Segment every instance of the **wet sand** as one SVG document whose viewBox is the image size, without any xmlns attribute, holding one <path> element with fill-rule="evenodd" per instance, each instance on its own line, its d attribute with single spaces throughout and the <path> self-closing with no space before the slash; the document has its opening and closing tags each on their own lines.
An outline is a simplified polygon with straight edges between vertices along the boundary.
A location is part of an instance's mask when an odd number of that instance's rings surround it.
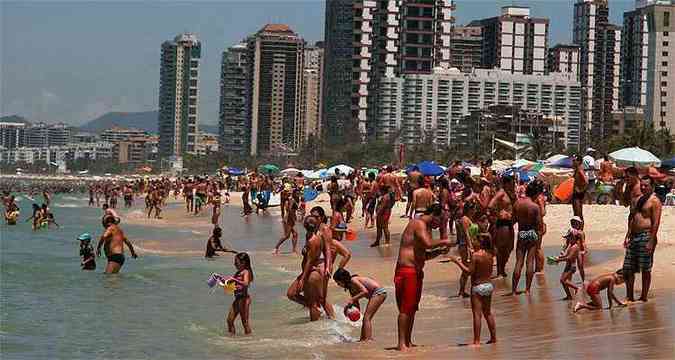
<svg viewBox="0 0 675 360">
<path fill-rule="evenodd" d="M 400 234 L 407 220 L 398 218 L 405 205 L 399 203 L 392 216 L 392 246 L 372 249 L 367 246 L 375 239 L 374 229 L 364 231 L 359 206 L 355 212 L 356 217 L 350 226 L 358 230 L 358 239 L 347 244 L 354 254 L 347 268 L 352 272 L 375 278 L 389 291 L 388 298 L 374 319 L 374 342 L 366 344 L 352 343 L 326 346 L 322 350 L 331 358 L 437 358 L 451 356 L 463 358 L 505 357 L 512 358 L 586 358 L 633 357 L 671 359 L 675 356 L 675 300 L 673 296 L 675 269 L 675 207 L 664 208 L 658 245 L 655 256 L 652 285 L 648 303 L 636 303 L 624 308 L 591 312 L 572 313 L 573 302 L 560 300 L 564 295 L 558 280 L 563 266 L 546 266 L 545 275 L 536 275 L 531 295 L 502 296 L 510 291 L 510 273 L 516 257 L 514 252 L 507 266 L 508 278 L 495 280 L 496 289 L 492 305 L 496 316 L 498 343 L 474 348 L 463 345 L 472 340 L 470 300 L 456 297 L 460 272 L 455 264 L 442 264 L 430 260 L 425 268 L 425 284 L 420 310 L 417 314 L 413 339 L 419 346 L 406 355 L 390 350 L 396 343 L 396 320 L 397 312 L 393 291 L 393 273 Z M 210 210 L 198 216 L 186 215 L 182 203 L 171 201 L 160 220 L 147 220 L 135 210 L 123 214 L 125 223 L 148 226 L 171 227 L 187 235 L 169 239 L 152 239 L 149 233 L 147 238 L 134 240 L 146 252 L 193 255 L 201 252 L 210 231 Z M 623 261 L 622 243 L 628 210 L 617 206 L 584 206 L 587 223 L 587 239 L 590 251 L 586 272 L 588 278 L 620 268 Z M 270 252 L 281 234 L 278 207 L 265 216 L 251 215 L 248 220 L 241 219 L 241 225 L 223 229 L 225 244 L 230 239 L 234 248 L 252 251 L 259 266 L 267 266 L 300 272 L 299 257 L 290 253 L 290 240 L 282 246 L 283 255 L 273 257 Z M 570 205 L 550 205 L 545 219 L 549 230 L 543 241 L 546 256 L 559 254 L 562 234 L 569 228 Z M 329 300 L 335 304 L 344 304 L 347 294 L 331 282 L 329 289 Z M 223 207 L 223 217 L 239 216 L 240 194 L 232 194 L 232 205 Z M 246 239 L 247 229 L 262 226 L 269 229 L 269 239 Z M 330 207 L 323 194 L 317 201 L 308 204 L 308 210 L 315 205 Z M 625 298 L 625 286 L 619 286 L 615 291 L 620 300 Z M 482 341 L 488 340 L 487 326 L 483 321 Z M 639 274 L 636 280 L 636 295 L 641 287 Z M 298 227 L 302 247 L 305 232 Z M 525 274 L 522 274 L 520 288 L 524 288 Z M 577 271 L 573 281 L 581 282 Z M 604 291 L 601 295 L 606 307 L 607 301 Z"/>
</svg>

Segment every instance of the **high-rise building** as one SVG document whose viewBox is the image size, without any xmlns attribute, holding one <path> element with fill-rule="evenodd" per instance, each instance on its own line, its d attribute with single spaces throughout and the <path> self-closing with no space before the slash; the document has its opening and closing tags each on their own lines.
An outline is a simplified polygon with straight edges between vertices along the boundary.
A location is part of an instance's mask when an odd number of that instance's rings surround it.
<svg viewBox="0 0 675 360">
<path fill-rule="evenodd" d="M 9 122 L 0 122 L 0 147 L 7 149 L 12 149 L 24 146 L 25 140 L 25 133 L 26 125 L 25 123 Z"/>
<path fill-rule="evenodd" d="M 133 128 L 126 128 L 115 126 L 110 128 L 103 131 L 100 135 L 101 140 L 103 141 L 115 143 L 116 142 L 129 140 L 131 138 L 135 138 L 144 137 L 148 134 L 144 130 Z"/>
<path fill-rule="evenodd" d="M 250 75 L 252 80 L 251 91 L 251 127 L 250 154 L 254 155 L 272 152 L 287 152 L 297 150 L 302 142 L 301 125 L 300 127 L 302 110 L 300 105 L 302 95 L 304 40 L 285 24 L 267 24 L 255 34 L 247 39 Z"/>
<path fill-rule="evenodd" d="M 549 50 L 547 68 L 548 66 L 548 73 L 557 72 L 571 73 L 578 77 L 579 76 L 580 56 L 580 48 L 578 45 L 558 44 Z"/>
<path fill-rule="evenodd" d="M 201 53 L 201 44 L 195 34 L 185 33 L 177 36 L 171 41 L 163 42 L 161 49 L 161 57 L 158 125 L 160 138 L 159 143 L 159 150 L 161 158 L 180 157 L 184 154 L 195 154 L 196 137 L 198 132 L 198 104 L 199 92 L 198 88 L 199 68 Z"/>
<path fill-rule="evenodd" d="M 481 68 L 482 56 L 482 27 L 478 26 L 464 26 L 460 27 L 453 27 L 451 41 L 451 67 L 457 68 L 464 72 L 470 72 L 474 69 Z"/>
<path fill-rule="evenodd" d="M 476 140 L 471 134 L 467 118 L 472 112 L 479 111 L 494 105 L 508 105 L 550 120 L 551 126 L 557 126 L 551 131 L 564 135 L 560 140 L 562 144 L 570 148 L 577 148 L 579 144 L 580 110 L 581 87 L 578 79 L 572 73 L 554 73 L 547 75 L 535 75 L 513 74 L 507 71 L 496 69 L 477 69 L 470 73 L 463 73 L 456 69 L 443 70 L 439 68 L 432 74 L 410 74 L 392 78 L 386 78 L 381 81 L 381 101 L 378 107 L 378 138 L 394 140 L 401 143 L 412 144 L 429 142 L 441 146 L 453 145 L 466 146 L 472 145 Z"/>
<path fill-rule="evenodd" d="M 621 70 L 620 107 L 643 107 L 646 102 L 647 78 L 647 64 L 648 56 L 647 52 L 648 40 L 648 33 L 647 18 L 644 6 L 639 6 L 635 9 L 624 13 L 622 42 L 621 47 L 621 53 L 622 59 Z"/>
<path fill-rule="evenodd" d="M 226 153 L 245 154 L 250 154 L 251 123 L 250 112 L 251 81 L 249 65 L 249 52 L 246 43 L 241 43 L 224 50 L 222 57 L 220 89 L 219 133 L 219 150 Z"/>
<path fill-rule="evenodd" d="M 303 91 L 301 106 L 302 110 L 301 132 L 303 135 L 303 143 L 306 143 L 312 137 L 320 136 L 321 132 L 321 106 L 322 96 L 323 62 L 324 56 L 323 43 L 318 43 L 314 46 L 305 48 L 304 60 Z"/>
<path fill-rule="evenodd" d="M 33 124 L 25 128 L 24 135 L 23 146 L 31 147 L 65 146 L 70 140 L 71 132 L 71 128 L 62 123 L 55 124 L 36 123 L 38 124 Z"/>
<path fill-rule="evenodd" d="M 452 29 L 454 4 L 452 0 L 326 0 L 324 89 L 323 122 L 328 142 L 351 142 L 375 136 L 377 115 L 375 107 L 378 102 L 380 79 L 403 74 L 430 74 L 434 67 L 449 68 L 451 60 L 450 41 Z"/>
<path fill-rule="evenodd" d="M 648 60 L 647 85 L 645 111 L 645 119 L 657 129 L 669 129 L 671 134 L 675 134 L 675 3 L 671 1 L 669 5 L 666 1 L 660 1 L 646 7 L 648 30 Z"/>
<path fill-rule="evenodd" d="M 504 6 L 500 16 L 470 22 L 469 26 L 481 26 L 483 30 L 482 68 L 496 68 L 516 74 L 544 74 L 546 70 L 546 61 L 548 45 L 549 22 L 548 18 L 535 18 L 530 16 L 530 11 L 529 7 L 509 6 Z"/>
<path fill-rule="evenodd" d="M 580 46 L 580 77 L 582 88 L 582 142 L 590 143 L 592 139 L 604 139 L 612 132 L 612 113 L 619 108 L 621 28 L 608 22 L 609 6 L 607 0 L 577 0 L 574 6 L 574 43 Z"/>
</svg>

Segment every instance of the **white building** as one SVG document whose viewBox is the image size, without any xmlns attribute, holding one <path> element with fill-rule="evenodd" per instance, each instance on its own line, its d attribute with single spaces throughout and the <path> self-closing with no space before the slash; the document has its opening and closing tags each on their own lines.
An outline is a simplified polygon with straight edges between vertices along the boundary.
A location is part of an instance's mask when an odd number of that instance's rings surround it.
<svg viewBox="0 0 675 360">
<path fill-rule="evenodd" d="M 580 56 L 580 47 L 577 45 L 558 44 L 549 50 L 548 63 L 548 72 L 555 72 L 572 73 L 577 77 L 579 76 Z"/>
<path fill-rule="evenodd" d="M 107 142 L 98 142 L 94 143 L 71 143 L 64 146 L 38 147 L 24 147 L 12 149 L 4 149 L 0 151 L 0 161 L 6 163 L 27 163 L 32 164 L 39 161 L 43 161 L 47 163 L 59 163 L 67 160 L 88 159 L 95 160 L 112 159 L 114 144 Z"/>
<path fill-rule="evenodd" d="M 463 73 L 456 69 L 446 70 L 437 67 L 432 75 L 419 74 L 393 78 L 383 78 L 380 84 L 381 95 L 377 115 L 378 127 L 377 138 L 411 144 L 432 142 L 440 146 L 472 143 L 472 139 L 468 139 L 466 118 L 473 111 L 480 110 L 492 105 L 513 105 L 544 116 L 558 119 L 561 126 L 566 127 L 567 139 L 560 139 L 569 147 L 577 147 L 579 143 L 581 90 L 579 82 L 572 73 L 555 73 L 548 75 L 532 75 L 512 74 L 508 71 L 477 69 L 470 73 Z"/>
</svg>

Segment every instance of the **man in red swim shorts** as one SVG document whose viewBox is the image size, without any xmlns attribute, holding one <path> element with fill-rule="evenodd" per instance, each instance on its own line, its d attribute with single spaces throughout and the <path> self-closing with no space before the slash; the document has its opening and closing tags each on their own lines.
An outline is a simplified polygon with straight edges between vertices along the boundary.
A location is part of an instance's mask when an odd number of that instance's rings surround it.
<svg viewBox="0 0 675 360">
<path fill-rule="evenodd" d="M 412 345 L 411 336 L 414 319 L 421 297 L 424 276 L 423 269 L 425 261 L 433 258 L 443 253 L 447 253 L 451 244 L 450 240 L 432 241 L 431 234 L 431 228 L 440 226 L 442 214 L 442 207 L 438 204 L 432 204 L 418 218 L 410 220 L 401 236 L 401 240 L 394 280 L 396 293 L 396 298 L 399 311 L 398 322 L 398 351 L 407 351 Z"/>
</svg>

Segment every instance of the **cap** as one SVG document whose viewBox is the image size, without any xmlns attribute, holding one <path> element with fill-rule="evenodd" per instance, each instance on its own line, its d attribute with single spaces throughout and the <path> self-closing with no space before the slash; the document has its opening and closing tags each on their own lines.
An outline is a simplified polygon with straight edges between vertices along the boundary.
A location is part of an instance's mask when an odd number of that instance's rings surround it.
<svg viewBox="0 0 675 360">
<path fill-rule="evenodd" d="M 81 234 L 76 238 L 80 241 L 91 241 L 92 238 L 90 234 L 88 233 L 85 233 Z"/>
<path fill-rule="evenodd" d="M 570 220 L 570 222 L 575 221 L 579 223 L 583 224 L 583 220 L 578 216 L 573 216 Z"/>
<path fill-rule="evenodd" d="M 596 150 L 594 148 L 590 147 L 586 149 L 586 151 L 587 153 L 592 152 L 596 152 Z"/>
</svg>

